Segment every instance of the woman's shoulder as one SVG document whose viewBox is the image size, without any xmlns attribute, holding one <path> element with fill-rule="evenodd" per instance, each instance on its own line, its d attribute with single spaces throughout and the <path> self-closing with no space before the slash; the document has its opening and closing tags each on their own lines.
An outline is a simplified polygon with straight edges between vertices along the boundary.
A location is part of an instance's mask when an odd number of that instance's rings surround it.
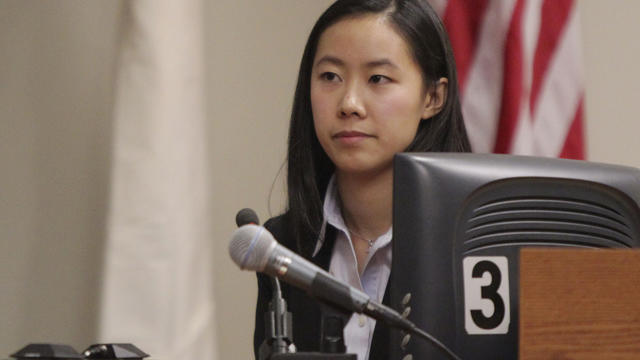
<svg viewBox="0 0 640 360">
<path fill-rule="evenodd" d="M 288 226 L 287 213 L 285 213 L 280 215 L 273 217 L 269 219 L 264 223 L 264 227 L 268 230 L 275 236 L 281 234 L 286 228 Z"/>
<path fill-rule="evenodd" d="M 269 219 L 265 222 L 264 226 L 274 237 L 279 243 L 291 249 L 296 249 L 296 242 L 294 238 L 290 233 L 290 221 L 289 216 L 287 212 L 280 215 L 273 217 Z"/>
</svg>

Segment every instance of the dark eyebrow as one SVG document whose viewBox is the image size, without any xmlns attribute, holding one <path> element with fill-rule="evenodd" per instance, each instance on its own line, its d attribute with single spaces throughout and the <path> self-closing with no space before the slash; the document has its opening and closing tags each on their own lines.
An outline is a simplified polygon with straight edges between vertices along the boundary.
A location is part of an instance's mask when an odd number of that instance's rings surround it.
<svg viewBox="0 0 640 360">
<path fill-rule="evenodd" d="M 398 66 L 388 59 L 386 58 L 382 58 L 382 59 L 371 61 L 367 63 L 366 64 L 367 67 L 372 68 L 377 67 L 388 66 L 394 68 L 398 68 Z"/>
<path fill-rule="evenodd" d="M 325 62 L 336 65 L 337 66 L 344 66 L 344 62 L 340 59 L 336 57 L 330 55 L 326 55 L 321 58 L 315 63 L 315 67 Z"/>
<path fill-rule="evenodd" d="M 386 58 L 370 61 L 364 65 L 369 68 L 381 67 L 386 66 L 394 68 L 398 68 L 399 67 L 390 60 Z M 344 66 L 345 62 L 335 56 L 329 55 L 325 55 L 316 62 L 315 65 L 316 66 L 326 62 L 338 66 Z"/>
</svg>

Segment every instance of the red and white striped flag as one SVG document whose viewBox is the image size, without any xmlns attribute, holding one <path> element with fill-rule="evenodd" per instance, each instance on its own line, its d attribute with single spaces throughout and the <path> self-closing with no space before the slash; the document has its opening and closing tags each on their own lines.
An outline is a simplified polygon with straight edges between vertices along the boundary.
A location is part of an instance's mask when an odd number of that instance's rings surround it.
<svg viewBox="0 0 640 360">
<path fill-rule="evenodd" d="M 432 4 L 442 17 L 449 34 L 457 63 L 462 100 L 462 106 L 468 133 L 474 152 L 489 152 L 583 159 L 585 155 L 583 133 L 584 86 L 579 17 L 576 0 L 431 0 Z"/>
</svg>

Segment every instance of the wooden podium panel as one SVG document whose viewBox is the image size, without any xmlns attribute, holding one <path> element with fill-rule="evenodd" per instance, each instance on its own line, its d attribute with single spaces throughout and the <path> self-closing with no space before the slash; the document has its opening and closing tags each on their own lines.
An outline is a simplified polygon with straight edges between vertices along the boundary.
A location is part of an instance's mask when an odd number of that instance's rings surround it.
<svg viewBox="0 0 640 360">
<path fill-rule="evenodd" d="M 520 262 L 520 325 L 519 359 L 523 360 L 530 359 L 587 359 L 591 360 L 614 359 L 640 359 L 640 250 L 588 250 L 531 248 L 522 250 Z"/>
</svg>

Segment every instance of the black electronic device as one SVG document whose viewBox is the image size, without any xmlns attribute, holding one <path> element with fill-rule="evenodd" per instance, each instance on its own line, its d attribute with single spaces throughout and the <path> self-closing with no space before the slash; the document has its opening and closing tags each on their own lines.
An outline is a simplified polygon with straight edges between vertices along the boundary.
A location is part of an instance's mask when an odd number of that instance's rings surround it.
<svg viewBox="0 0 640 360">
<path fill-rule="evenodd" d="M 10 356 L 19 360 L 33 359 L 46 360 L 66 360 L 83 359 L 82 355 L 77 352 L 74 348 L 68 345 L 62 344 L 38 343 L 30 343 Z"/>
<path fill-rule="evenodd" d="M 116 360 L 122 359 L 135 360 L 141 360 L 149 355 L 144 352 L 131 343 L 117 343 L 115 344 L 93 344 L 83 351 L 84 359 Z"/>
<path fill-rule="evenodd" d="M 393 255 L 390 285 L 392 308 L 403 310 L 408 319 L 448 346 L 463 359 L 485 360 L 516 359 L 518 355 L 519 250 L 523 247 L 625 248 L 640 247 L 640 171 L 635 168 L 573 160 L 490 154 L 432 153 L 425 154 L 406 153 L 397 155 L 394 162 Z M 403 359 L 410 353 L 414 359 L 445 359 L 439 350 L 427 343 L 410 339 L 396 331 L 391 338 L 392 359 Z"/>
</svg>

